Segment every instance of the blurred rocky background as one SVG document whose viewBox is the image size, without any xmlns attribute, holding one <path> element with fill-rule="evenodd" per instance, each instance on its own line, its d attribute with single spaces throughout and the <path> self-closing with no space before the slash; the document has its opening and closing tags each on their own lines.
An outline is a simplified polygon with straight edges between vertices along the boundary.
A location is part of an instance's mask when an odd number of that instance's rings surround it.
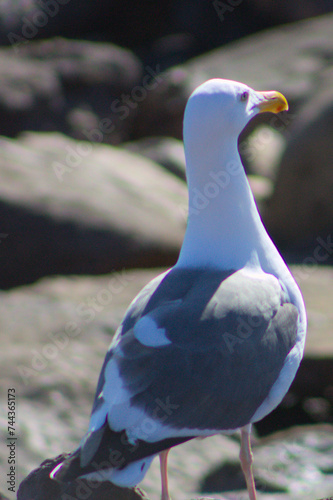
<svg viewBox="0 0 333 500">
<path fill-rule="evenodd" d="M 277 89 L 286 95 L 291 111 L 277 115 L 259 115 L 240 136 L 239 148 L 266 227 L 295 274 L 304 294 L 309 315 L 309 331 L 305 358 L 291 389 L 279 407 L 254 428 L 255 474 L 260 500 L 313 500 L 333 496 L 333 339 L 332 335 L 333 225 L 333 4 L 328 0 L 281 1 L 245 0 L 154 1 L 4 0 L 0 2 L 0 269 L 1 400 L 0 489 L 9 499 L 15 498 L 20 481 L 47 459 L 20 487 L 18 499 L 103 498 L 145 498 L 141 491 L 110 491 L 108 484 L 90 493 L 82 483 L 62 492 L 46 482 L 47 471 L 56 456 L 75 448 L 86 430 L 95 387 L 106 348 L 130 301 L 146 282 L 177 259 L 186 224 L 187 197 L 181 121 L 190 91 L 208 78 L 219 77 L 242 81 L 259 90 Z M 238 435 L 191 442 L 174 449 L 170 455 L 170 479 L 172 495 L 179 500 L 205 496 L 238 500 L 247 498 L 238 461 Z M 15 389 L 16 416 L 15 429 L 15 493 L 9 489 L 8 389 Z M 158 466 L 155 462 L 142 485 L 151 500 L 159 497 Z"/>
</svg>

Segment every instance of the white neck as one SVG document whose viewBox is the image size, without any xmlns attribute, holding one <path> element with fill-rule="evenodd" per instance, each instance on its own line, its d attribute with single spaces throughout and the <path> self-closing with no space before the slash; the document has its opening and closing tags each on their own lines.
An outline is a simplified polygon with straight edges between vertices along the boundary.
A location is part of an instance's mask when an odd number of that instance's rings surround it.
<svg viewBox="0 0 333 500">
<path fill-rule="evenodd" d="M 203 266 L 226 269 L 239 269 L 246 266 L 257 268 L 261 267 L 268 272 L 272 272 L 275 265 L 267 263 L 267 257 L 283 262 L 271 241 L 262 223 L 236 147 L 229 144 L 228 149 L 211 148 L 207 159 L 207 148 L 201 144 L 191 145 L 191 151 L 186 153 L 189 195 L 189 215 L 186 233 L 177 266 L 184 267 L 192 267 Z"/>
</svg>

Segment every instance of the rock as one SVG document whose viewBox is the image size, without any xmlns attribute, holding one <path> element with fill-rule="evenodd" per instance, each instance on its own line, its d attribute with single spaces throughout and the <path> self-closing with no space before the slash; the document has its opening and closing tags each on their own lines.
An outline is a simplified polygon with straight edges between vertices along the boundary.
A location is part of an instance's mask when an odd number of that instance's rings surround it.
<svg viewBox="0 0 333 500">
<path fill-rule="evenodd" d="M 254 473 L 259 500 L 289 500 L 293 499 L 312 500 L 331 493 L 333 486 L 333 477 L 331 472 L 333 464 L 332 454 L 333 444 L 333 425 L 318 425 L 317 426 L 295 427 L 282 432 L 278 432 L 256 442 L 252 446 L 254 457 Z M 223 465 L 215 468 L 205 479 L 201 486 L 203 492 L 226 492 L 237 477 L 241 478 L 240 482 L 234 482 L 235 490 L 243 483 L 239 464 L 224 460 Z M 234 498 L 240 498 L 236 493 Z"/>
<path fill-rule="evenodd" d="M 295 427 L 271 435 L 259 441 L 258 446 L 253 449 L 256 458 L 257 480 L 261 490 L 274 493 L 284 492 L 295 498 L 313 499 L 332 492 L 333 483 L 332 468 L 333 463 L 331 450 L 333 446 L 333 425 L 318 425 Z"/>
<path fill-rule="evenodd" d="M 0 193 L 1 197 L 0 216 L 3 221 L 0 237 L 1 246 L 0 259 L 4 263 L 0 286 L 6 288 L 33 281 L 43 276 L 53 274 L 100 274 L 127 267 L 150 267 L 175 264 L 182 241 L 186 223 L 187 191 L 185 183 L 152 161 L 120 149 L 87 142 L 76 142 L 59 134 L 26 134 L 18 140 L 1 139 L 0 164 Z"/>
<path fill-rule="evenodd" d="M 248 34 L 276 24 L 286 23 L 307 17 L 312 17 L 332 10 L 330 3 L 325 0 L 306 0 L 300 5 L 283 0 L 277 7 L 274 3 L 266 4 L 253 0 L 244 3 L 238 2 L 223 3 L 219 2 L 208 3 L 203 0 L 198 1 L 190 8 L 187 0 L 169 0 L 162 3 L 148 3 L 137 4 L 130 1 L 100 0 L 98 10 L 87 0 L 78 2 L 66 0 L 28 0 L 15 0 L 15 2 L 1 2 L 0 7 L 0 43 L 6 44 L 15 42 L 15 36 L 27 41 L 40 38 L 47 38 L 58 34 L 72 38 L 89 38 L 106 40 L 138 50 L 148 57 L 154 55 L 156 59 L 164 64 L 170 64 L 177 55 L 183 57 L 202 52 Z M 184 47 L 179 41 L 186 34 L 192 43 L 187 42 Z M 178 37 L 177 45 L 170 43 L 170 38 Z"/>
<path fill-rule="evenodd" d="M 179 66 L 170 71 L 164 72 L 160 76 L 159 85 L 148 94 L 146 99 L 141 103 L 137 110 L 137 114 L 135 118 L 135 123 L 132 130 L 132 139 L 138 139 L 151 136 L 162 136 L 173 137 L 182 140 L 184 111 L 189 96 L 194 88 L 190 79 L 188 72 L 183 69 L 183 66 Z"/>
<path fill-rule="evenodd" d="M 306 353 L 308 358 L 318 359 L 333 358 L 333 345 L 331 341 L 331 326 L 333 322 L 333 312 L 331 308 L 332 300 L 329 291 L 329 287 L 333 279 L 333 268 L 328 266 L 313 265 L 305 262 L 300 265 L 292 266 L 292 271 L 302 291 L 306 304 L 308 320 L 308 332 L 306 346 Z"/>
<path fill-rule="evenodd" d="M 274 238 L 282 247 L 307 248 L 307 262 L 318 263 L 328 263 L 333 262 L 333 246 L 325 246 L 325 242 L 332 234 L 333 220 L 333 204 L 332 200 L 333 182 L 332 164 L 333 160 L 333 146 L 331 138 L 333 133 L 333 92 L 329 90 L 318 93 L 304 108 L 295 119 L 291 135 L 281 161 L 276 179 L 274 191 L 263 214 L 264 220 Z M 314 250 L 319 247 L 319 251 Z"/>
<path fill-rule="evenodd" d="M 19 131 L 27 129 L 64 129 L 64 119 L 66 104 L 61 84 L 56 74 L 43 62 L 16 57 L 10 49 L 0 49 L 0 68 L 1 76 L 0 99 L 0 133 L 9 136 L 15 136 Z"/>
<path fill-rule="evenodd" d="M 304 101 L 311 95 L 317 95 L 317 83 L 332 65 L 326 56 L 333 51 L 332 35 L 333 31 L 333 15 L 329 14 L 315 19 L 306 20 L 270 29 L 264 32 L 256 34 L 213 51 L 197 58 L 192 59 L 182 66 L 191 82 L 192 88 L 209 78 L 225 78 L 244 82 L 256 89 L 263 90 L 277 89 L 286 95 L 292 105 Z M 170 69 L 170 76 L 178 69 Z M 267 116 L 272 118 L 272 114 Z"/>
<path fill-rule="evenodd" d="M 273 190 L 273 182 L 267 178 L 262 176 L 254 175 L 248 175 L 248 180 L 255 199 L 260 212 L 261 212 L 264 202 L 268 199 L 271 194 Z"/>
<path fill-rule="evenodd" d="M 87 498 L 91 500 L 149 500 L 143 491 L 138 488 L 120 488 L 107 481 L 99 483 L 88 481 L 84 479 L 75 481 L 68 484 L 60 484 L 50 479 L 49 475 L 52 470 L 65 459 L 68 455 L 64 454 L 52 459 L 46 460 L 23 481 L 18 489 L 17 500 L 29 500 L 33 498 L 35 500 L 60 500 L 64 498 L 78 499 Z"/>
<path fill-rule="evenodd" d="M 273 182 L 276 178 L 281 158 L 286 146 L 286 138 L 274 127 L 267 125 L 259 125 L 244 140 L 239 141 L 239 150 L 246 172 L 251 175 L 261 176 Z"/>
<path fill-rule="evenodd" d="M 175 175 L 183 180 L 186 180 L 186 169 L 184 149 L 183 142 L 173 138 L 165 137 L 148 137 L 136 141 L 124 143 L 123 147 L 129 151 L 146 157 L 161 165 Z"/>
<path fill-rule="evenodd" d="M 146 77 L 145 81 L 154 87 L 154 80 L 149 71 L 145 73 L 139 60 L 129 51 L 110 44 L 69 40 L 57 38 L 47 41 L 31 42 L 10 48 L 0 48 L 0 70 L 2 77 L 0 93 L 0 115 L 1 119 L 0 134 L 14 136 L 23 130 L 60 131 L 79 139 L 116 144 L 129 138 L 135 112 L 135 108 L 146 91 L 142 86 L 142 78 Z M 135 88 L 138 92 L 127 105 L 123 100 L 123 96 L 130 95 Z"/>
<path fill-rule="evenodd" d="M 19 37 L 25 44 L 35 39 L 48 38 L 57 35 L 80 39 L 84 38 L 108 40 L 123 46 L 131 46 L 136 49 L 156 39 L 163 33 L 169 32 L 170 25 L 174 8 L 174 2 L 169 0 L 162 6 L 158 4 L 148 5 L 134 5 L 129 2 L 122 2 L 114 0 L 101 0 L 97 9 L 89 1 L 85 0 L 78 2 L 67 0 L 44 1 L 30 0 L 28 4 L 21 0 L 17 0 L 14 4 L 6 3 L 0 6 L 1 21 L 0 28 L 0 44 L 13 44 Z M 72 24 L 75 18 L 75 25 Z"/>
</svg>

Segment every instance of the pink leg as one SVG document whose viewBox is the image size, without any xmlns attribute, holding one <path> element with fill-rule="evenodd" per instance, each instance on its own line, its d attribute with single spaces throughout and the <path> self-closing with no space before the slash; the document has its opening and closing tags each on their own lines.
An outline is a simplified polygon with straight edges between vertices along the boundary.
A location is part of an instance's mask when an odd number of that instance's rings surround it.
<svg viewBox="0 0 333 500">
<path fill-rule="evenodd" d="M 161 481 L 162 487 L 161 500 L 171 500 L 169 495 L 168 488 L 168 481 L 167 462 L 168 454 L 170 450 L 171 449 L 167 449 L 159 454 L 160 460 Z"/>
<path fill-rule="evenodd" d="M 250 435 L 251 427 L 247 426 L 241 429 L 241 441 L 240 456 L 239 454 L 242 469 L 246 480 L 247 488 L 250 500 L 255 500 L 257 499 L 255 486 L 252 469 L 253 456 L 252 454 L 250 440 Z"/>
</svg>

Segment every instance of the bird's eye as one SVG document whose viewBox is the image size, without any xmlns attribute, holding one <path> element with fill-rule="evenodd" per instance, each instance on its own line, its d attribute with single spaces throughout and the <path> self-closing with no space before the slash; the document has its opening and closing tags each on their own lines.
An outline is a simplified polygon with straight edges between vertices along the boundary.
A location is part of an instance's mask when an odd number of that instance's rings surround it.
<svg viewBox="0 0 333 500">
<path fill-rule="evenodd" d="M 247 101 L 249 96 L 249 92 L 246 91 L 242 93 L 240 97 L 240 101 L 242 102 L 246 102 Z"/>
</svg>

